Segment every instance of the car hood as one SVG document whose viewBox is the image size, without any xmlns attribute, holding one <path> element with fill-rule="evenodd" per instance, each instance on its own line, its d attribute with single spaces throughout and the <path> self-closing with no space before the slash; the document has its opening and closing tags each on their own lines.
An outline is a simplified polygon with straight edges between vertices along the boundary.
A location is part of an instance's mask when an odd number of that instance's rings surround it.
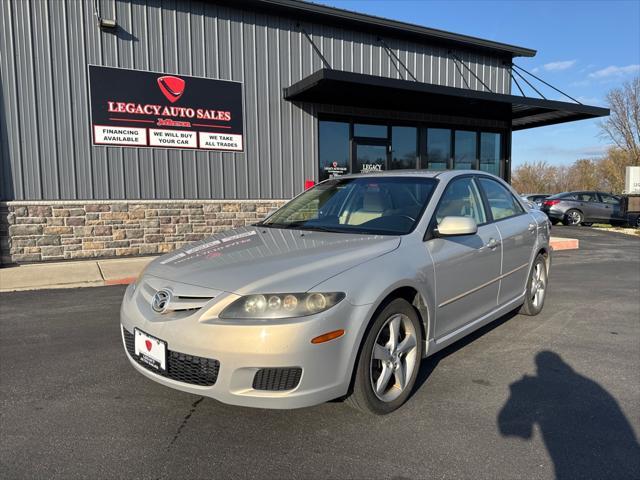
<svg viewBox="0 0 640 480">
<path fill-rule="evenodd" d="M 176 282 L 210 288 L 239 294 L 301 292 L 307 291 L 319 283 L 357 265 L 396 249 L 400 243 L 400 237 L 392 236 L 337 233 L 255 227 L 246 227 L 225 232 L 158 258 L 150 264 L 145 274 Z"/>
</svg>

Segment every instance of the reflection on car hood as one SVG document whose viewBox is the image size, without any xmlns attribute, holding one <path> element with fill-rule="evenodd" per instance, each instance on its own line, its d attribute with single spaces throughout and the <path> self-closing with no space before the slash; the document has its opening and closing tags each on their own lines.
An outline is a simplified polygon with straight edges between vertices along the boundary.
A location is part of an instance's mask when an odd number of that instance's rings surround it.
<svg viewBox="0 0 640 480">
<path fill-rule="evenodd" d="M 222 290 L 239 294 L 299 292 L 306 291 L 324 280 L 364 262 L 396 249 L 400 243 L 400 237 L 394 236 L 337 233 L 252 227 L 246 227 L 222 233 L 158 258 L 150 264 L 146 274 L 182 283 Z"/>
</svg>

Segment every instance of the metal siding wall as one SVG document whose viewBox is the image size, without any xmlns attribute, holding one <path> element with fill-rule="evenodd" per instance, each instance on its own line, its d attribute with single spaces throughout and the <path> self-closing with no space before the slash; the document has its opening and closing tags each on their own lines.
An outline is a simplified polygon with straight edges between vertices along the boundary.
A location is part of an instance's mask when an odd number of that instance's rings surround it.
<svg viewBox="0 0 640 480">
<path fill-rule="evenodd" d="M 103 17 L 117 19 L 119 26 L 117 32 L 98 31 L 91 0 L 68 2 L 5 0 L 0 2 L 0 78 L 3 86 L 0 95 L 0 199 L 33 200 L 81 199 L 288 198 L 302 190 L 306 178 L 316 178 L 317 152 L 317 110 L 322 107 L 310 104 L 293 104 L 282 99 L 282 89 L 323 67 L 322 61 L 292 19 L 221 6 L 209 1 L 159 0 L 98 0 Z M 242 81 L 244 90 L 245 153 L 232 153 L 91 146 L 87 64 L 93 64 Z M 403 67 L 383 49 L 376 35 L 306 22 L 303 26 L 333 68 L 368 74 L 410 79 Z M 448 47 L 385 38 L 385 42 L 419 81 L 485 91 L 485 87 L 462 65 L 457 69 Z M 475 73 L 496 93 L 511 93 L 507 70 L 498 58 L 469 51 L 452 51 Z"/>
</svg>

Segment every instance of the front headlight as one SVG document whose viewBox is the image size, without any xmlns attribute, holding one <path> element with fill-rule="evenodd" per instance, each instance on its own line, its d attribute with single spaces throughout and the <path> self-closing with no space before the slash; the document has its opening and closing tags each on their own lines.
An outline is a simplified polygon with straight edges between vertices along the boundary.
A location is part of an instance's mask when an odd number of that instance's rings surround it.
<svg viewBox="0 0 640 480">
<path fill-rule="evenodd" d="M 256 294 L 241 297 L 232 303 L 221 312 L 219 317 L 225 319 L 279 319 L 306 316 L 322 312 L 334 306 L 345 298 L 345 294 L 340 292 L 334 293 L 324 293 L 312 292 L 307 293 L 265 294 Z"/>
</svg>

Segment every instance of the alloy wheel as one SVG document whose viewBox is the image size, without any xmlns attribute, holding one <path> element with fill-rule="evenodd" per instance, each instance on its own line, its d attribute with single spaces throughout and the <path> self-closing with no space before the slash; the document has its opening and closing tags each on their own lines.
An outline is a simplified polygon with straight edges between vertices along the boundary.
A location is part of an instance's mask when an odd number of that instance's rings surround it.
<svg viewBox="0 0 640 480">
<path fill-rule="evenodd" d="M 417 354 L 417 338 L 415 328 L 409 317 L 403 314 L 393 314 L 385 323 L 379 331 L 375 341 L 371 356 L 370 369 L 371 386 L 377 398 L 385 402 L 390 402 L 399 397 L 406 388 L 407 383 L 412 376 L 418 363 Z"/>
<path fill-rule="evenodd" d="M 582 215 L 578 211 L 574 210 L 569 212 L 568 212 L 567 216 L 568 222 L 571 225 L 578 225 L 581 223 L 582 219 Z"/>
<path fill-rule="evenodd" d="M 530 289 L 530 296 L 533 306 L 537 309 L 541 308 L 542 304 L 543 304 L 546 291 L 547 275 L 545 266 L 543 262 L 537 262 L 532 274 L 533 276 Z"/>
</svg>

